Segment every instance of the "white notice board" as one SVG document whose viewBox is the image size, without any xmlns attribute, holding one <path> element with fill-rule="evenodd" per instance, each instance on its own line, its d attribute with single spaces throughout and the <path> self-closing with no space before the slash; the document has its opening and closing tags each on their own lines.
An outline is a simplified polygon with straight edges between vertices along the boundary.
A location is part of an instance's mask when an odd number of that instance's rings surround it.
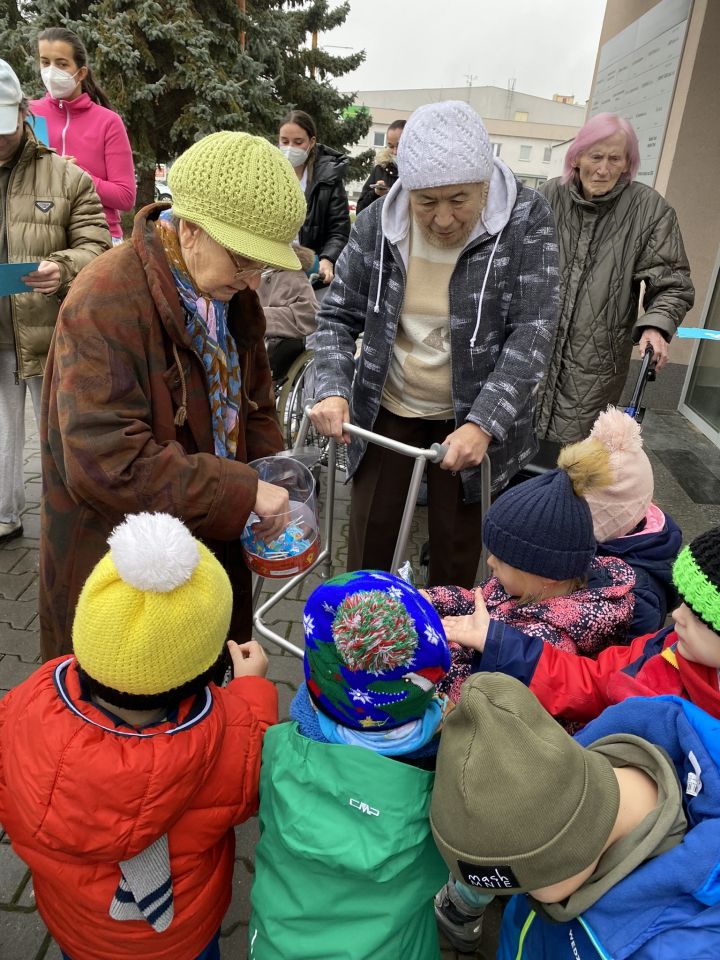
<svg viewBox="0 0 720 960">
<path fill-rule="evenodd" d="M 616 113 L 630 121 L 639 137 L 640 167 L 636 180 L 653 186 L 670 109 L 693 0 L 662 0 L 656 6 L 602 46 L 589 116 L 604 112 Z"/>
</svg>

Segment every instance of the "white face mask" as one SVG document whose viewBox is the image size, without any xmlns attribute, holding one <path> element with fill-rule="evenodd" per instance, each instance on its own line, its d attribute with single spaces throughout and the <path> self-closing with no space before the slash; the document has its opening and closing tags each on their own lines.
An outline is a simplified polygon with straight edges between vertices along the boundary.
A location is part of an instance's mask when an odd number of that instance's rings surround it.
<svg viewBox="0 0 720 960">
<path fill-rule="evenodd" d="M 73 93 L 77 86 L 78 82 L 75 78 L 79 70 L 75 74 L 71 75 L 57 68 L 53 64 L 41 69 L 41 77 L 44 84 L 50 95 L 56 99 L 65 99 Z"/>
<path fill-rule="evenodd" d="M 302 166 L 306 163 L 310 151 L 300 148 L 280 145 L 279 149 L 295 169 Z"/>
</svg>

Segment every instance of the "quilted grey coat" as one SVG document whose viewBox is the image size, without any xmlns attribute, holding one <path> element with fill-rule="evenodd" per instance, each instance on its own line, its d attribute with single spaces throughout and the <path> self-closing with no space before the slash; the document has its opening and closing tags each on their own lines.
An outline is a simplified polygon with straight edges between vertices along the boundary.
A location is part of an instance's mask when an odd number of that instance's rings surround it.
<svg viewBox="0 0 720 960">
<path fill-rule="evenodd" d="M 621 181 L 605 196 L 586 201 L 574 183 L 564 184 L 554 178 L 540 188 L 552 207 L 555 216 L 560 254 L 560 317 L 551 362 L 538 405 L 538 436 L 565 443 L 586 438 L 598 413 L 609 403 L 618 403 L 627 376 L 633 343 L 640 339 L 642 328 L 650 326 L 660 329 L 669 341 L 694 301 L 694 290 L 675 212 L 658 192 L 642 183 Z M 638 317 L 641 280 L 645 283 L 643 302 L 645 314 Z"/>
<path fill-rule="evenodd" d="M 452 389 L 456 426 L 473 421 L 494 437 L 489 449 L 493 490 L 501 489 L 538 448 L 533 425 L 538 384 L 546 370 L 555 333 L 558 299 L 558 254 L 552 214 L 545 200 L 535 191 L 522 186 L 502 162 L 496 160 L 486 207 L 453 272 L 449 286 Z M 410 234 L 409 195 L 398 181 L 386 198 L 372 204 L 357 217 L 347 247 L 336 263 L 335 278 L 323 302 L 318 320 L 316 355 L 318 382 L 317 399 L 339 395 L 350 401 L 352 423 L 371 430 L 377 417 L 403 303 Z M 480 468 L 462 471 L 466 503 L 480 500 Z M 351 477 L 364 454 L 365 444 L 354 437 L 348 453 L 348 473 Z M 365 333 L 355 380 L 355 342 L 361 331 Z"/>
</svg>

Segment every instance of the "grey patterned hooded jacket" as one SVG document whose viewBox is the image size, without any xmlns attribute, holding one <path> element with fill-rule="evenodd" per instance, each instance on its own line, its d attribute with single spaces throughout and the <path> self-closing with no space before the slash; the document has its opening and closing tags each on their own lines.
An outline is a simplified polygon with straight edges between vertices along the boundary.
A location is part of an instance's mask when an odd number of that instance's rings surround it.
<svg viewBox="0 0 720 960">
<path fill-rule="evenodd" d="M 473 421 L 494 437 L 489 449 L 493 491 L 502 488 L 538 448 L 533 423 L 538 384 L 546 372 L 556 331 L 558 300 L 558 251 L 552 214 L 545 200 L 535 191 L 520 185 L 508 167 L 496 158 L 486 207 L 452 274 L 449 291 L 452 388 L 456 426 Z M 318 386 L 316 400 L 340 395 L 350 402 L 352 423 L 372 430 L 378 413 L 403 303 L 410 242 L 409 194 L 398 180 L 385 199 L 372 204 L 357 217 L 347 246 L 336 263 L 335 276 L 319 312 L 316 351 Z M 462 471 L 466 503 L 480 500 L 480 467 Z M 354 437 L 348 452 L 348 476 L 352 476 L 364 454 L 365 444 Z M 361 332 L 365 332 L 355 380 L 355 340 Z"/>
</svg>

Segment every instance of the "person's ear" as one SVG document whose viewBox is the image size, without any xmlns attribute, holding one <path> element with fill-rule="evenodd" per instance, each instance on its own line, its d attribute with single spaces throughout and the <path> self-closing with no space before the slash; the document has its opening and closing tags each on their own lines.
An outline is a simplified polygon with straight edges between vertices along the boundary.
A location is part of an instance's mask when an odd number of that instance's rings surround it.
<svg viewBox="0 0 720 960">
<path fill-rule="evenodd" d="M 178 237 L 181 249 L 193 249 L 197 244 L 202 233 L 201 228 L 195 224 L 180 218 L 178 225 Z"/>
</svg>

